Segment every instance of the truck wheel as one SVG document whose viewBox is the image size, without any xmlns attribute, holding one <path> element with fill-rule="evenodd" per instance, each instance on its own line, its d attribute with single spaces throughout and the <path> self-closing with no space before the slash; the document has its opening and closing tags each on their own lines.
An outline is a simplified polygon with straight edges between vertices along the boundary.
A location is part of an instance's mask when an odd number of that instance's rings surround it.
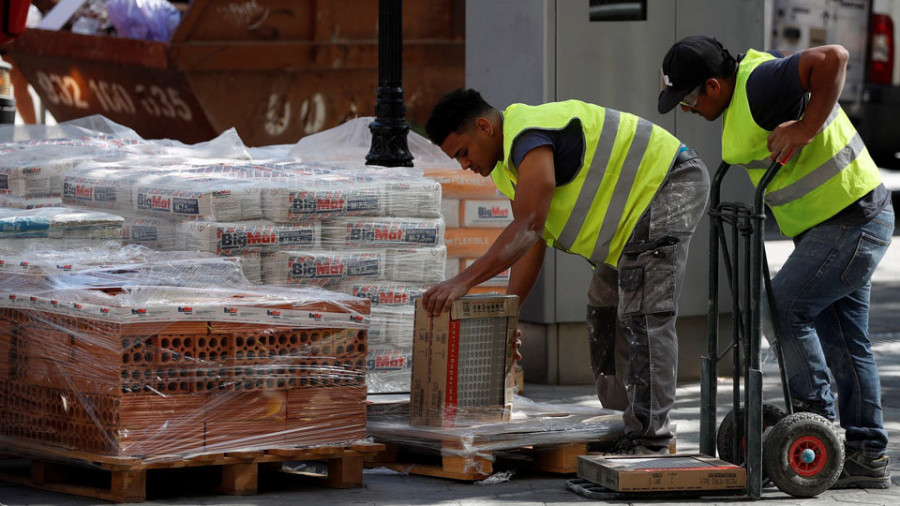
<svg viewBox="0 0 900 506">
<path fill-rule="evenodd" d="M 766 433 L 763 442 L 763 471 L 779 490 L 796 497 L 813 497 L 831 488 L 840 476 L 844 460 L 844 448 L 842 440 L 832 424 L 822 416 L 806 412 L 801 412 L 785 417 Z"/>
<path fill-rule="evenodd" d="M 739 408 L 735 417 L 734 411 L 730 411 L 722 420 L 717 433 L 717 450 L 720 459 L 738 465 L 743 464 L 746 451 L 746 442 L 744 428 L 744 408 Z M 763 423 L 763 430 L 774 425 L 786 416 L 785 411 L 773 404 L 764 403 L 762 407 Z M 734 457 L 732 443 L 735 439 L 739 440 L 740 455 Z"/>
</svg>

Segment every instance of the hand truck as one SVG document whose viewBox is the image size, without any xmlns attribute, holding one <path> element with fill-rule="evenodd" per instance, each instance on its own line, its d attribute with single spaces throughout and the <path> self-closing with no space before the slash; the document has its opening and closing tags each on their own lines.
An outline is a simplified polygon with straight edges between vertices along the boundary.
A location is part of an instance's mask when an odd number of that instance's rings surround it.
<svg viewBox="0 0 900 506">
<path fill-rule="evenodd" d="M 830 488 L 839 477 L 843 467 L 844 451 L 842 440 L 828 419 L 812 413 L 794 411 L 777 330 L 771 345 L 777 359 L 786 410 L 762 402 L 762 377 L 760 354 L 762 330 L 762 308 L 763 284 L 771 308 L 776 307 L 772 297 L 771 284 L 764 246 L 765 218 L 764 198 L 767 187 L 783 164 L 774 160 L 757 185 L 752 205 L 741 202 L 721 202 L 721 184 L 731 166 L 723 161 L 714 174 L 710 195 L 709 336 L 707 356 L 702 360 L 700 450 L 703 454 L 716 455 L 717 447 L 720 459 L 745 466 L 747 475 L 747 495 L 754 499 L 760 498 L 764 476 L 781 491 L 797 497 L 813 497 Z M 733 378 L 733 405 L 716 434 L 716 408 L 718 363 L 730 350 L 732 354 Z M 718 336 L 720 251 L 732 299 L 732 343 L 719 355 Z M 741 401 L 741 377 L 745 382 Z M 773 327 L 778 328 L 772 311 Z"/>
</svg>

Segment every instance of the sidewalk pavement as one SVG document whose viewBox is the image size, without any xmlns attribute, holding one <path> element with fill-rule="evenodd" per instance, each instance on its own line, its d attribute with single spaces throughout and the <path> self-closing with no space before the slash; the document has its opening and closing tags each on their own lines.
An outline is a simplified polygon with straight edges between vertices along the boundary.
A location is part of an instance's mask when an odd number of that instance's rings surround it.
<svg viewBox="0 0 900 506">
<path fill-rule="evenodd" d="M 565 488 L 566 476 L 544 474 L 519 474 L 506 481 L 489 485 L 402 474 L 382 469 L 365 470 L 364 487 L 359 489 L 332 489 L 314 485 L 267 491 L 255 496 L 243 497 L 210 494 L 186 497 L 169 497 L 144 504 L 213 505 L 292 505 L 299 504 L 422 505 L 428 504 L 473 505 L 496 504 L 517 505 L 565 504 L 591 502 Z M 889 451 L 894 486 L 886 490 L 840 490 L 828 491 L 815 498 L 803 499 L 794 498 L 773 488 L 764 489 L 763 496 L 758 502 L 736 497 L 708 497 L 686 500 L 613 501 L 617 504 L 650 504 L 808 505 L 827 506 L 852 504 L 871 505 L 900 505 L 900 239 L 892 245 L 874 277 L 870 321 L 873 348 L 881 373 L 885 424 L 890 438 Z M 677 448 L 680 453 L 699 452 L 699 423 L 700 389 L 699 382 L 679 385 L 676 405 L 671 416 L 677 427 Z M 25 488 L 0 482 L 0 505 L 73 505 L 106 504 L 101 501 Z M 537 402 L 598 406 L 591 386 L 555 386 L 526 384 L 525 395 Z M 764 400 L 783 405 L 777 366 L 771 359 L 764 362 Z M 789 241 L 767 241 L 768 256 L 774 273 L 791 248 Z M 731 409 L 731 379 L 720 380 L 718 401 L 718 421 Z"/>
</svg>

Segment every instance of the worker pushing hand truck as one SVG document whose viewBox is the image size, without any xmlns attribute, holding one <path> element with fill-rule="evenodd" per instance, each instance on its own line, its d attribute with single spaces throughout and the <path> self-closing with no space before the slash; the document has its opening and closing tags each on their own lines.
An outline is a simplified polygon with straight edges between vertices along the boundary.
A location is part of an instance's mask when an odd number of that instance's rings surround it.
<svg viewBox="0 0 900 506">
<path fill-rule="evenodd" d="M 794 413 L 778 332 L 771 343 L 779 366 L 786 410 L 762 402 L 762 373 L 760 369 L 760 348 L 762 332 L 762 300 L 764 283 L 770 307 L 775 307 L 764 247 L 765 198 L 766 188 L 783 164 L 776 160 L 769 167 L 756 187 L 753 203 L 721 202 L 721 185 L 731 165 L 723 161 L 712 180 L 709 212 L 711 219 L 709 287 L 709 330 L 708 353 L 702 362 L 700 452 L 712 456 L 717 448 L 721 459 L 747 467 L 747 496 L 755 499 L 761 496 L 762 484 L 766 476 L 780 490 L 796 497 L 813 497 L 832 487 L 841 474 L 844 460 L 843 442 L 832 424 L 824 417 L 808 412 Z M 716 401 L 718 364 L 727 351 L 732 351 L 733 375 L 733 409 L 724 418 L 716 434 Z M 720 252 L 732 299 L 732 344 L 719 355 L 718 301 L 720 262 Z M 744 379 L 743 402 L 741 398 L 740 378 Z"/>
</svg>

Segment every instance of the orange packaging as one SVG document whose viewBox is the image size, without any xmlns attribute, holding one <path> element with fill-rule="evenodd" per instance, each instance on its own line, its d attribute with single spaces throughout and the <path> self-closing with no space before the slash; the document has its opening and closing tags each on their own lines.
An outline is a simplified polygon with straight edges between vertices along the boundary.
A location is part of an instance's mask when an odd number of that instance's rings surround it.
<svg viewBox="0 0 900 506">
<path fill-rule="evenodd" d="M 444 168 L 425 168 L 424 172 L 425 176 L 438 181 L 442 188 L 442 198 L 496 198 L 501 195 L 490 177 L 484 177 L 467 170 Z"/>
<path fill-rule="evenodd" d="M 503 231 L 503 229 L 493 228 L 447 228 L 445 232 L 445 242 L 448 258 L 476 258 L 481 256 L 487 252 L 490 247 Z"/>
</svg>

